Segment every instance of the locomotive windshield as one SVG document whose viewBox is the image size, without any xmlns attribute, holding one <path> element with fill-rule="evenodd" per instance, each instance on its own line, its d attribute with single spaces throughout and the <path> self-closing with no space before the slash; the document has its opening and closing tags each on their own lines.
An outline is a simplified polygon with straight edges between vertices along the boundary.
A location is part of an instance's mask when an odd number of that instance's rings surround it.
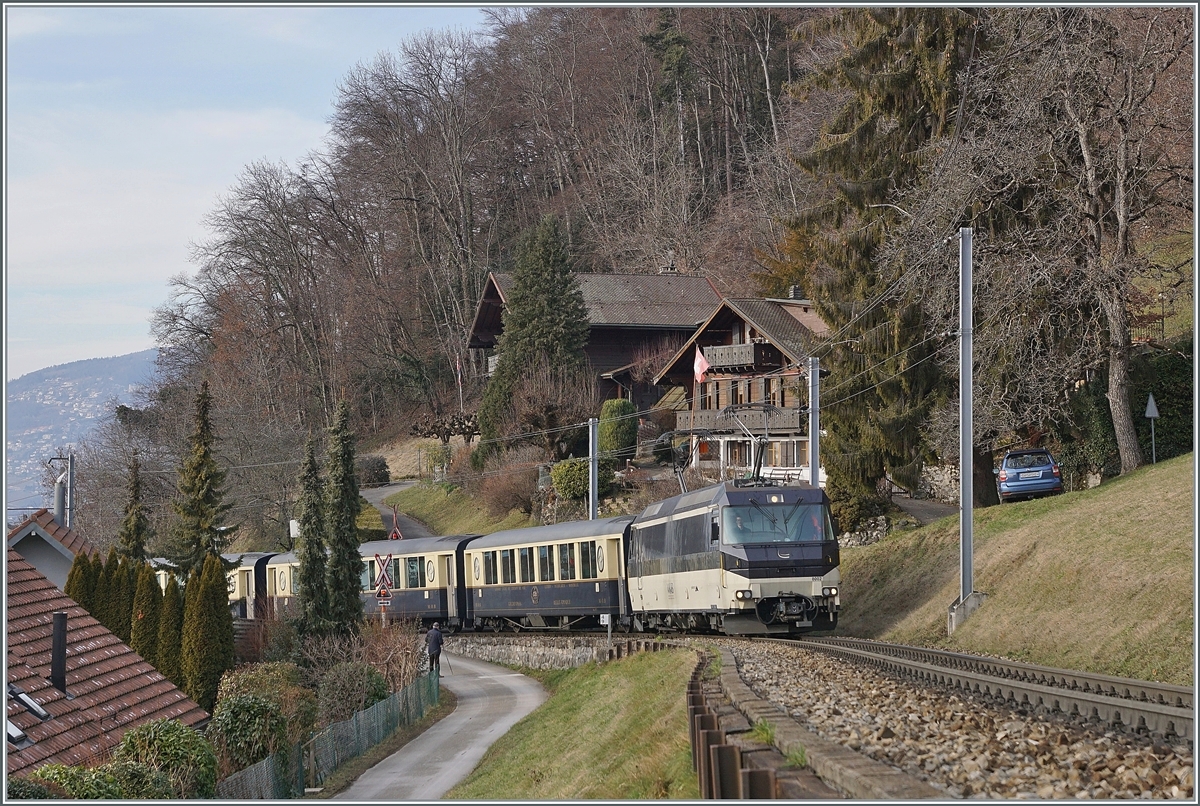
<svg viewBox="0 0 1200 806">
<path fill-rule="evenodd" d="M 750 505 L 725 506 L 722 513 L 722 533 L 727 544 L 743 544 L 785 542 L 818 542 L 836 539 L 827 508 L 820 504 L 801 504 L 790 505 L 768 504 L 762 505 L 752 501 Z"/>
</svg>

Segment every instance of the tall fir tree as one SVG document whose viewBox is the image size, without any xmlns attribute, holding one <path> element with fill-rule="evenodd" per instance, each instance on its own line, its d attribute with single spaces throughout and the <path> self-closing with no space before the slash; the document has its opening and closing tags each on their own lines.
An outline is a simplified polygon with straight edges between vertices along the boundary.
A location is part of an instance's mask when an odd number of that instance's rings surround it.
<svg viewBox="0 0 1200 806">
<path fill-rule="evenodd" d="M 132 560 L 140 562 L 147 559 L 145 546 L 151 536 L 150 522 L 146 508 L 142 501 L 140 477 L 140 464 L 135 450 L 129 467 L 128 496 L 122 523 L 118 532 L 117 547 L 118 553 Z"/>
<path fill-rule="evenodd" d="M 186 592 L 182 632 L 180 665 L 186 693 L 205 710 L 212 712 L 221 676 L 234 666 L 233 625 L 229 608 L 226 575 L 220 558 L 214 554 L 207 554 L 200 574 L 189 579 Z"/>
<path fill-rule="evenodd" d="M 344 400 L 338 404 L 334 424 L 330 430 L 324 505 L 329 553 L 326 574 L 330 623 L 333 631 L 344 634 L 357 632 L 363 611 L 360 595 L 362 566 L 356 522 L 360 509 L 359 491 L 355 471 L 355 444 L 349 421 L 349 404 Z"/>
<path fill-rule="evenodd" d="M 157 663 L 156 668 L 169 680 L 182 689 L 184 683 L 180 667 L 182 619 L 184 607 L 180 588 L 173 574 L 169 576 L 163 595 L 159 619 L 159 631 L 156 646 Z"/>
<path fill-rule="evenodd" d="M 97 580 L 94 593 L 95 610 L 92 614 L 101 624 L 114 633 L 116 609 L 113 605 L 113 592 L 120 588 L 117 579 L 117 571 L 119 564 L 119 558 L 116 552 L 115 546 L 111 546 L 107 556 L 101 567 Z"/>
<path fill-rule="evenodd" d="M 158 656 L 157 652 L 163 596 L 154 571 L 148 562 L 138 564 L 136 592 L 131 615 L 130 647 L 152 665 L 158 668 Z"/>
<path fill-rule="evenodd" d="M 219 555 L 227 546 L 234 528 L 223 522 L 231 506 L 224 499 L 225 473 L 218 467 L 213 453 L 214 435 L 211 420 L 212 399 L 207 382 L 203 382 L 195 400 L 193 430 L 189 438 L 189 451 L 178 471 L 177 494 L 172 504 L 175 520 L 167 557 L 185 578 L 202 569 L 207 554 Z"/>
<path fill-rule="evenodd" d="M 299 564 L 297 591 L 301 609 L 301 625 L 305 633 L 325 632 L 329 625 L 329 589 L 326 583 L 326 522 L 321 478 L 316 458 L 315 438 L 310 436 L 305 449 L 305 456 L 300 476 L 299 529 L 295 550 Z"/>
<path fill-rule="evenodd" d="M 921 431 L 933 407 L 945 399 L 952 385 L 931 358 L 941 343 L 927 339 L 919 300 L 910 292 L 897 293 L 904 266 L 883 266 L 879 250 L 892 228 L 904 224 L 903 213 L 891 202 L 896 191 L 916 180 L 923 168 L 924 144 L 950 130 L 958 102 L 957 79 L 974 46 L 974 13 L 954 8 L 852 9 L 816 24 L 838 26 L 850 45 L 810 81 L 815 86 L 844 93 L 846 101 L 810 151 L 796 157 L 803 169 L 831 183 L 833 194 L 795 220 L 781 248 L 785 259 L 770 265 L 765 289 L 778 294 L 787 284 L 799 284 L 837 335 L 838 343 L 817 352 L 831 376 L 822 386 L 833 400 L 822 399 L 822 418 L 830 434 L 822 443 L 830 491 L 845 527 L 851 527 L 880 504 L 874 485 L 886 475 L 905 487 L 914 488 L 929 452 Z"/>
<path fill-rule="evenodd" d="M 85 553 L 81 552 L 75 556 L 67 577 L 63 592 L 91 614 L 94 604 L 94 595 L 95 581 L 92 570 L 93 566 L 90 556 Z"/>
<path fill-rule="evenodd" d="M 110 578 L 109 598 L 111 602 L 109 614 L 111 621 L 109 628 L 127 645 L 130 641 L 130 625 L 132 605 L 135 592 L 134 588 L 136 584 L 131 563 L 127 558 L 118 556 L 118 563 L 115 571 Z"/>
<path fill-rule="evenodd" d="M 481 402 L 478 416 L 481 440 L 493 440 L 500 436 L 500 424 L 511 405 L 514 386 L 523 369 L 542 359 L 559 368 L 573 368 L 585 364 L 584 350 L 589 336 L 589 317 L 578 281 L 574 274 L 566 237 L 556 216 L 545 215 L 534 229 L 524 233 L 515 251 L 512 282 L 503 313 L 503 330 L 497 344 L 498 365 Z"/>
</svg>

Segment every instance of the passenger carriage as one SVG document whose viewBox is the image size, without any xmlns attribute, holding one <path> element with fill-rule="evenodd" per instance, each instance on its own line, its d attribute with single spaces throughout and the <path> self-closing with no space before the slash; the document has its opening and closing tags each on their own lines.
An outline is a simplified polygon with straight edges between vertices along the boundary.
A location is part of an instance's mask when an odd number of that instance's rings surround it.
<svg viewBox="0 0 1200 806">
<path fill-rule="evenodd" d="M 379 572 L 376 556 L 384 560 L 391 556 L 388 616 L 397 619 L 420 619 L 426 627 L 436 621 L 452 632 L 462 627 L 467 604 L 464 586 L 463 547 L 477 539 L 477 534 L 412 539 L 373 541 L 360 545 L 364 563 L 363 576 L 364 608 L 367 613 L 378 613 L 380 597 L 375 585 Z"/>
<path fill-rule="evenodd" d="M 627 615 L 627 599 L 624 584 L 624 539 L 631 516 L 611 518 L 502 531 L 473 540 L 463 551 L 467 575 L 468 614 L 476 629 L 577 628 L 599 626 L 603 614 L 611 617 L 613 625 Z"/>
</svg>

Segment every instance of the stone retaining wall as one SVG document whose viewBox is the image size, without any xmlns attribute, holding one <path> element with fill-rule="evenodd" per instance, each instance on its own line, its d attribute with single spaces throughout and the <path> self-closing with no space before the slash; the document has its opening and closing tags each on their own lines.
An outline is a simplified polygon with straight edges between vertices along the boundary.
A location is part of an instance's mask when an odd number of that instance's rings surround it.
<svg viewBox="0 0 1200 806">
<path fill-rule="evenodd" d="M 620 640 L 614 639 L 610 646 L 606 636 L 585 637 L 573 636 L 569 637 L 530 633 L 523 635 L 493 635 L 463 634 L 446 637 L 445 650 L 469 657 L 495 663 L 541 669 L 559 669 L 574 668 L 593 661 L 600 662 L 623 657 L 636 651 L 655 650 L 664 644 L 646 639 Z"/>
</svg>

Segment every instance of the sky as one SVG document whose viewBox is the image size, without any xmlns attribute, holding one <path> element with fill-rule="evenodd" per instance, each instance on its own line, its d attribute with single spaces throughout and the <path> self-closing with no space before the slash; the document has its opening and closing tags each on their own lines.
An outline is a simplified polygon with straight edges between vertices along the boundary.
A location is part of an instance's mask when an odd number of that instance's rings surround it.
<svg viewBox="0 0 1200 806">
<path fill-rule="evenodd" d="M 88 6 L 6 5 L 4 9 L 4 167 L 5 379 L 10 380 L 38 369 L 83 359 L 123 355 L 155 346 L 148 321 L 154 308 L 168 301 L 171 277 L 196 270 L 189 260 L 189 245 L 205 240 L 204 217 L 250 163 L 262 160 L 292 164 L 323 145 L 339 82 L 359 62 L 368 62 L 421 30 L 481 27 L 485 18 L 479 8 L 393 5 L 256 7 Z"/>
</svg>

